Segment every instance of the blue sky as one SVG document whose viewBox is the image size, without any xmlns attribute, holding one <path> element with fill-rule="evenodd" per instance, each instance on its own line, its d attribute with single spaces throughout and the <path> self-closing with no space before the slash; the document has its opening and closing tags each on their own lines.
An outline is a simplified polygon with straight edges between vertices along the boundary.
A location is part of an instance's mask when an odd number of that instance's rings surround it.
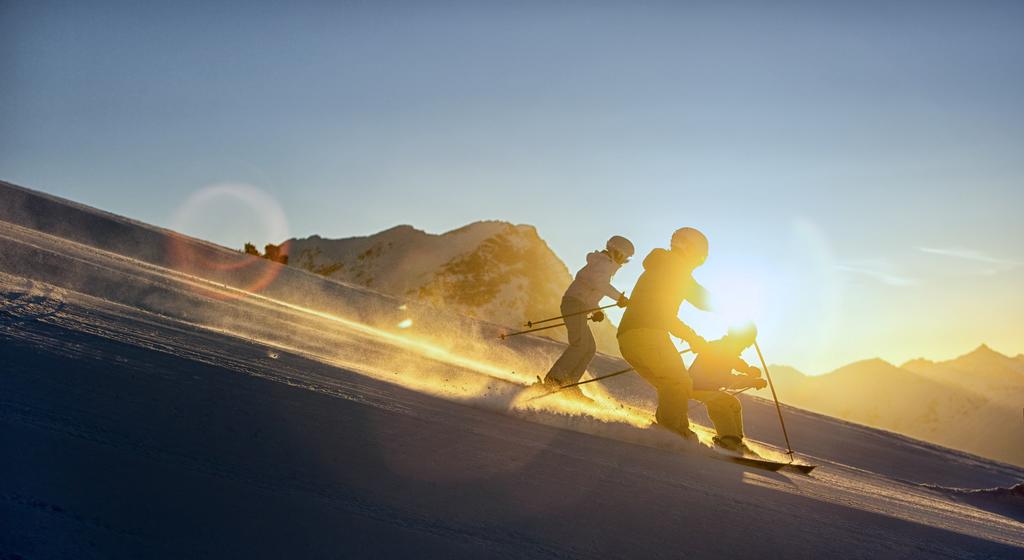
<svg viewBox="0 0 1024 560">
<path fill-rule="evenodd" d="M 1 3 L 0 178 L 229 245 L 270 242 L 265 210 L 236 211 L 213 206 L 183 222 L 176 217 L 189 196 L 215 183 L 242 182 L 264 191 L 286 216 L 288 235 L 339 237 L 371 233 L 403 222 L 438 233 L 484 218 L 532 224 L 574 271 L 610 234 L 626 234 L 644 251 L 663 244 L 676 227 L 697 225 L 711 237 L 712 257 L 699 275 L 714 290 L 754 309 L 769 357 L 816 372 L 875 355 L 897 362 L 917 356 L 948 358 L 986 342 L 1006 353 L 1024 352 L 1024 223 L 1024 4 L 1017 2 L 330 2 L 314 3 L 214 2 L 134 3 L 11 1 Z M 714 337 L 727 320 L 685 314 Z M 627 288 L 640 272 L 638 257 L 616 279 Z"/>
</svg>

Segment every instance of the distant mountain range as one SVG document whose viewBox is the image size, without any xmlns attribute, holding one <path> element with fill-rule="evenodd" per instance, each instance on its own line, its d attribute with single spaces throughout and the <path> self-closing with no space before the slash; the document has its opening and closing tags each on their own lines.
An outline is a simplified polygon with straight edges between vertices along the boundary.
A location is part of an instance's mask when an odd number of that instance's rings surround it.
<svg viewBox="0 0 1024 560">
<path fill-rule="evenodd" d="M 1020 465 L 1024 463 L 1024 355 L 1010 358 L 983 345 L 973 351 L 950 361 L 936 362 L 923 359 L 912 360 L 899 367 L 879 359 L 856 362 L 824 375 L 808 376 L 787 366 L 772 366 L 771 370 L 780 399 L 787 404 L 851 421 L 900 433 L 931 442 Z M 761 390 L 760 396 L 771 398 L 767 390 Z"/>
<path fill-rule="evenodd" d="M 430 234 L 407 225 L 398 226 L 369 236 L 338 239 L 326 239 L 316 235 L 307 238 L 286 240 L 280 247 L 289 255 L 289 264 L 336 280 L 369 288 L 386 294 L 409 298 L 516 329 L 529 320 L 538 320 L 558 315 L 561 297 L 572 278 L 569 271 L 532 226 L 512 224 L 500 221 L 481 221 L 441 234 Z M 619 355 L 614 326 L 606 322 L 592 324 L 600 351 L 615 356 Z M 565 341 L 565 329 L 555 328 L 538 334 Z"/>
</svg>

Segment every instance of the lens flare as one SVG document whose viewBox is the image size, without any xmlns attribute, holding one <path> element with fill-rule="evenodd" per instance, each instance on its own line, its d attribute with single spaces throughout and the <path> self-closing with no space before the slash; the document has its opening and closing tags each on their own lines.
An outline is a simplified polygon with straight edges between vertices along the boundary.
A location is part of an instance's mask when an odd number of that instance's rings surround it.
<svg viewBox="0 0 1024 560">
<path fill-rule="evenodd" d="M 241 183 L 220 183 L 207 186 L 190 195 L 174 213 L 171 220 L 173 230 L 167 238 L 169 260 L 173 268 L 207 278 L 224 279 L 230 274 L 232 280 L 245 279 L 242 289 L 248 292 L 258 292 L 270 285 L 283 268 L 280 264 L 240 253 L 236 255 L 226 254 L 202 241 L 188 237 L 182 233 L 194 232 L 202 236 L 201 232 L 214 226 L 210 222 L 223 217 L 215 213 L 218 205 L 235 211 L 238 207 L 244 207 L 253 212 L 256 218 L 247 230 L 256 239 L 280 241 L 288 237 L 287 221 L 284 212 L 273 197 L 254 186 Z M 218 299 L 226 298 L 225 292 L 204 290 L 204 295 Z M 281 247 L 281 254 L 288 255 L 288 248 L 286 244 Z"/>
<path fill-rule="evenodd" d="M 238 217 L 238 213 L 248 209 L 257 217 L 254 222 L 245 224 L 245 232 L 261 235 L 263 239 L 277 241 L 284 240 L 288 235 L 288 224 L 283 210 L 275 198 L 257 187 L 244 183 L 225 182 L 208 185 L 191 194 L 174 213 L 172 219 L 172 227 L 177 231 L 188 233 L 213 229 L 221 224 L 211 223 L 204 213 L 218 210 L 217 206 L 222 205 L 221 212 L 212 218 L 226 221 Z M 229 210 L 232 215 L 224 215 L 223 209 Z"/>
</svg>

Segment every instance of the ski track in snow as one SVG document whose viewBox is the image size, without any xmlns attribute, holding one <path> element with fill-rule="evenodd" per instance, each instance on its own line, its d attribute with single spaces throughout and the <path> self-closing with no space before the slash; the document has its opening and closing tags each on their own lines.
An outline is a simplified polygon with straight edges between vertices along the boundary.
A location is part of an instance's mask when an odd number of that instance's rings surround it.
<svg viewBox="0 0 1024 560">
<path fill-rule="evenodd" d="M 431 342 L 255 294 L 0 221 L 0 242 L 7 255 L 42 256 L 60 267 L 0 263 L 0 343 L 6 349 L 38 352 L 41 361 L 109 364 L 112 377 L 132 380 L 124 385 L 101 380 L 94 396 L 51 371 L 37 381 L 81 398 L 60 409 L 38 398 L 30 363 L 7 373 L 0 399 L 0 418 L 29 457 L 36 442 L 59 441 L 61 448 L 134 462 L 182 479 L 215 479 L 233 497 L 256 495 L 287 508 L 320 508 L 335 515 L 349 541 L 383 553 L 424 555 L 675 557 L 686 549 L 698 556 L 768 557 L 787 544 L 804 553 L 863 558 L 919 556 L 959 558 L 1013 556 L 1024 547 L 1019 501 L 989 506 L 988 496 L 907 478 L 913 466 L 895 465 L 890 473 L 858 467 L 859 457 L 819 453 L 805 458 L 821 466 L 810 476 L 753 471 L 707 458 L 658 430 L 643 428 L 649 414 L 642 403 L 621 406 L 599 391 L 600 407 L 585 407 L 557 397 L 524 409 L 516 398 L 548 351 L 545 341 L 520 362 L 496 365 L 491 356 L 462 355 Z M 60 491 L 34 484 L 16 460 L 0 484 L 0 516 L 32 520 L 0 534 L 0 552 L 34 551 L 36 556 L 110 557 L 163 550 L 166 555 L 220 555 L 232 549 L 201 532 L 168 546 L 166 528 L 96 506 L 101 496 L 60 500 Z M 336 413 L 376 419 L 357 430 L 336 433 L 375 450 L 378 461 L 348 474 L 326 475 L 288 456 L 246 464 L 245 457 L 263 457 L 232 442 L 209 456 L 189 442 L 203 422 L 189 418 L 189 387 L 205 397 L 209 385 L 229 394 L 236 389 L 216 372 L 238 375 L 238 404 L 224 398 L 228 413 L 252 418 L 281 408 L 301 416 L 304 428 L 336 429 L 322 422 Z M 954 479 L 1008 487 L 1024 479 L 1022 470 L 898 436 L 830 420 L 844 430 L 924 457 L 939 456 Z M 147 412 L 163 410 L 160 400 L 133 400 L 134 382 L 184 390 L 169 422 L 148 426 L 155 431 L 180 422 L 192 432 L 170 435 L 174 445 L 145 435 Z M 435 499 L 404 494 L 372 484 L 372 471 L 383 466 L 391 483 Z M 484 494 L 499 492 L 512 514 L 462 492 L 460 483 Z M 797 430 L 824 426 L 820 416 L 794 411 L 790 417 Z M 696 544 L 664 529 L 674 526 L 713 535 L 710 543 Z M 599 486 L 558 470 L 569 464 L 604 477 Z M 290 435 L 326 454 L 331 446 L 304 432 Z M 577 519 L 608 524 L 579 534 L 566 527 Z M 446 450 L 466 459 L 476 471 L 443 462 Z M 300 456 L 308 452 L 281 436 L 266 436 Z M 68 535 L 80 532 L 100 543 L 95 550 Z M 436 485 L 463 497 L 444 504 Z M 102 408 L 91 401 L 122 404 L 127 412 Z M 318 540 L 302 551 L 315 554 L 327 551 Z M 636 535 L 613 535 L 624 522 Z M 779 448 L 764 442 L 758 448 L 779 456 Z M 133 410 L 143 426 L 125 426 Z M 640 526 L 628 515 L 655 516 Z M 583 507 L 567 512 L 559 497 Z M 416 453 L 427 454 L 435 464 L 418 463 Z M 186 363 L 199 370 L 190 375 L 177 369 Z M 504 487 L 480 486 L 491 476 Z M 297 403 L 320 403 L 321 408 L 296 408 Z M 755 544 L 766 542 L 777 548 L 756 551 Z M 346 453 L 360 448 L 346 439 Z M 322 459 L 342 471 L 346 464 Z"/>
</svg>

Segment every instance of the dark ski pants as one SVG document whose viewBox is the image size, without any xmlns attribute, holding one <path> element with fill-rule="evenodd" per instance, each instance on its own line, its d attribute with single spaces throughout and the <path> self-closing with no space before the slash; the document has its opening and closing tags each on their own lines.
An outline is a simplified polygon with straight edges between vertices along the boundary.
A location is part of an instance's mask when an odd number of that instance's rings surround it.
<svg viewBox="0 0 1024 560">
<path fill-rule="evenodd" d="M 596 344 L 588 322 L 588 314 L 579 314 L 565 319 L 566 326 L 568 333 L 568 347 L 549 370 L 546 376 L 546 381 L 553 382 L 563 385 L 579 381 L 596 353 Z M 573 297 L 563 297 L 560 309 L 563 315 L 584 311 L 589 308 L 581 301 Z"/>
<path fill-rule="evenodd" d="M 687 371 L 681 355 L 672 343 L 668 332 L 654 329 L 634 329 L 624 332 L 619 332 L 618 339 L 622 356 L 641 376 L 657 390 L 658 404 L 656 415 L 657 422 L 667 428 L 679 431 L 689 428 L 688 411 L 688 401 L 692 393 L 692 381 Z"/>
</svg>

